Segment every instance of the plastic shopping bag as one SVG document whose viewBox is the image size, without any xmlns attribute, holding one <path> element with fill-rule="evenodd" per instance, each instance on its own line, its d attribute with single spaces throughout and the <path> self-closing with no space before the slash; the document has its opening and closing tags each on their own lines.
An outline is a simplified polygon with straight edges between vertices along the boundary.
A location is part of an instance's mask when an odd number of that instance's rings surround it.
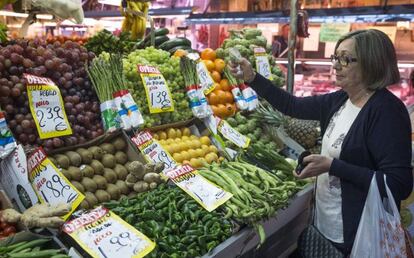
<svg viewBox="0 0 414 258">
<path fill-rule="evenodd" d="M 374 175 L 371 182 L 370 187 L 365 204 L 350 257 L 353 258 L 358 258 L 362 257 L 369 258 L 407 257 L 405 237 L 404 231 L 401 224 L 400 215 L 390 190 L 385 182 L 385 185 L 388 198 L 383 203 L 379 192 L 375 175 Z M 386 179 L 384 175 L 384 183 Z"/>
</svg>

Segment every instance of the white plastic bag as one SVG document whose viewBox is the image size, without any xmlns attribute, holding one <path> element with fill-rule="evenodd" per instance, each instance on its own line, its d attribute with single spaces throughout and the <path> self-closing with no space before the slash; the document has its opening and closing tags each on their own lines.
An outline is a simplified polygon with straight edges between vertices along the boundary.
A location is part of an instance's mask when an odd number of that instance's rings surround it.
<svg viewBox="0 0 414 258">
<path fill-rule="evenodd" d="M 72 18 L 79 24 L 83 23 L 84 17 L 84 13 L 82 8 L 82 4 L 81 0 L 50 0 L 46 1 L 42 0 L 32 0 L 32 5 L 41 9 L 49 13 L 54 15 L 63 20 Z"/>
<path fill-rule="evenodd" d="M 407 257 L 405 237 L 404 231 L 401 224 L 400 215 L 391 192 L 386 183 L 386 177 L 384 176 L 385 185 L 388 198 L 383 203 L 379 192 L 375 175 L 374 175 L 371 182 L 370 187 L 365 204 L 350 257 L 353 258 L 358 258 L 362 257 L 367 258 L 382 258 Z"/>
</svg>

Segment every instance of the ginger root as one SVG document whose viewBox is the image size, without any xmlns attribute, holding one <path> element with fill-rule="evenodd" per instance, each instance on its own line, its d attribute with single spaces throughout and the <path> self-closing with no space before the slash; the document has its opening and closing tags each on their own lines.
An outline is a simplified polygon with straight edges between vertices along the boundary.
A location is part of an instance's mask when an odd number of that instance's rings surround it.
<svg viewBox="0 0 414 258">
<path fill-rule="evenodd" d="M 7 209 L 2 212 L 2 217 L 6 222 L 13 223 L 20 223 L 28 228 L 39 227 L 60 227 L 65 221 L 59 217 L 68 213 L 71 209 L 70 204 L 60 204 L 56 205 L 44 204 L 36 204 L 27 210 L 22 214 L 13 209 Z"/>
<path fill-rule="evenodd" d="M 6 209 L 1 212 L 1 216 L 4 221 L 8 223 L 16 223 L 20 221 L 22 215 L 17 211 L 13 209 Z"/>
</svg>

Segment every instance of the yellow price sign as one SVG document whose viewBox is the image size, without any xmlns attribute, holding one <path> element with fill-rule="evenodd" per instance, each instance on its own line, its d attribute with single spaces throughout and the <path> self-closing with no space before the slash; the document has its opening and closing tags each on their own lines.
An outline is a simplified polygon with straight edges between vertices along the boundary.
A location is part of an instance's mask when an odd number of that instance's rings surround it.
<svg viewBox="0 0 414 258">
<path fill-rule="evenodd" d="M 78 207 L 85 197 L 81 192 L 77 190 L 52 162 L 48 159 L 44 150 L 40 147 L 28 158 L 29 179 L 41 203 L 48 203 L 54 205 L 65 203 L 71 205 L 71 211 L 62 218 L 67 219 L 71 214 Z"/>
<path fill-rule="evenodd" d="M 153 66 L 143 65 L 138 65 L 138 71 L 141 77 L 145 89 L 150 113 L 174 112 L 174 107 L 173 100 L 168 86 L 166 81 L 164 77 L 161 73 L 157 68 Z"/>
<path fill-rule="evenodd" d="M 34 119 L 40 138 L 43 139 L 73 134 L 64 109 L 63 100 L 59 88 L 55 85 L 53 81 L 47 78 L 27 74 L 23 74 L 27 81 L 27 91 L 31 113 Z"/>
</svg>

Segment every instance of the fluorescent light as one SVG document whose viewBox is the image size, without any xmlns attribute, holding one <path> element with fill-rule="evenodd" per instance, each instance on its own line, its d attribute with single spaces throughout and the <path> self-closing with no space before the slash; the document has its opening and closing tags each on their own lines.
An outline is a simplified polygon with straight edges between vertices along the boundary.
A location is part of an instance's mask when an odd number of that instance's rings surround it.
<svg viewBox="0 0 414 258">
<path fill-rule="evenodd" d="M 305 61 L 304 64 L 315 65 L 324 65 L 331 66 L 332 64 L 332 62 L 326 61 Z"/>
<path fill-rule="evenodd" d="M 28 17 L 28 14 L 24 13 L 19 13 L 8 11 L 2 11 L 4 10 L 0 11 L 0 15 L 5 16 L 19 17 L 26 18 Z"/>
<path fill-rule="evenodd" d="M 288 64 L 288 61 L 286 60 L 278 60 L 276 61 L 275 62 L 275 63 L 280 64 Z M 301 64 L 303 62 L 301 61 L 295 61 L 296 66 L 297 64 Z"/>
<path fill-rule="evenodd" d="M 121 2 L 121 0 L 98 0 L 98 3 L 107 5 L 120 6 Z"/>
<path fill-rule="evenodd" d="M 398 67 L 401 68 L 414 68 L 414 64 L 401 63 L 403 64 L 398 64 Z"/>
<path fill-rule="evenodd" d="M 51 20 L 53 19 L 53 16 L 48 14 L 36 14 L 36 16 L 34 16 L 38 19 Z"/>
</svg>

